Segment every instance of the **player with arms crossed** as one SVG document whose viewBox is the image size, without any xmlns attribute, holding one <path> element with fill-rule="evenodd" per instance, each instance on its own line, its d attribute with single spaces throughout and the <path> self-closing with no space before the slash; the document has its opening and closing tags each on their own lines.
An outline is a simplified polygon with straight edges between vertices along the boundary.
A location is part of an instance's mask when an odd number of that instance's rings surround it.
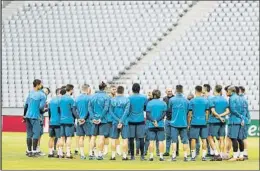
<svg viewBox="0 0 260 171">
<path fill-rule="evenodd" d="M 178 138 L 179 134 L 180 135 L 183 145 L 184 157 L 184 161 L 188 161 L 187 156 L 188 145 L 189 139 L 188 141 L 187 126 L 188 126 L 187 122 L 189 105 L 189 101 L 184 97 L 183 92 L 183 86 L 181 85 L 177 85 L 176 88 L 176 93 L 175 97 L 171 98 L 168 105 L 168 109 L 172 111 L 172 114 L 170 124 L 170 130 L 172 142 L 172 147 L 173 151 L 172 156 L 172 161 L 176 161 L 176 145 Z"/>
<path fill-rule="evenodd" d="M 115 98 L 111 99 L 110 108 L 109 112 L 112 116 L 112 121 L 113 119 L 111 132 L 112 144 L 112 156 L 110 160 L 116 160 L 115 155 L 116 157 L 116 142 L 119 138 L 120 133 L 123 140 L 123 156 L 122 160 L 128 160 L 127 156 L 128 148 L 128 139 L 129 129 L 127 121 L 127 117 L 129 113 L 130 107 L 130 102 L 128 98 L 124 96 L 124 87 L 120 86 L 118 86 L 117 91 L 117 95 Z"/>
<path fill-rule="evenodd" d="M 89 102 L 91 97 L 89 95 L 90 90 L 90 86 L 86 84 L 83 84 L 81 88 L 81 94 L 75 99 L 74 108 L 73 107 L 75 114 L 76 112 L 79 117 L 78 122 L 76 129 L 76 133 L 78 137 L 79 135 L 79 139 L 80 155 L 82 160 L 86 159 L 84 151 L 84 140 L 85 136 L 90 136 L 90 133 L 91 125 L 88 118 L 89 118 L 88 105 Z"/>
<path fill-rule="evenodd" d="M 41 80 L 37 79 L 36 78 L 33 82 L 33 87 L 35 88 L 31 91 L 30 91 L 25 103 L 24 112 L 25 115 L 24 118 L 26 122 L 27 142 L 28 153 L 27 156 L 30 157 L 38 157 L 40 153 L 37 153 L 37 147 L 41 132 L 41 126 L 40 122 L 41 116 L 40 110 L 41 112 L 44 108 L 46 101 L 46 97 L 40 90 L 42 86 L 42 84 Z"/>
<path fill-rule="evenodd" d="M 202 161 L 206 161 L 207 145 L 207 144 L 206 140 L 208 136 L 208 132 L 207 123 L 209 111 L 209 103 L 207 99 L 202 96 L 202 86 L 197 86 L 196 85 L 195 90 L 196 97 L 190 101 L 189 105 L 188 124 L 190 128 L 190 132 L 191 144 L 191 161 L 195 161 L 196 153 L 195 149 L 196 143 L 196 139 L 201 138 L 202 142 Z"/>
<path fill-rule="evenodd" d="M 89 102 L 89 106 L 88 106 L 90 117 L 90 121 L 92 122 L 91 131 L 91 136 L 89 157 L 90 160 L 94 159 L 94 157 L 92 154 L 93 149 L 95 144 L 96 136 L 98 136 L 98 143 L 99 141 L 98 148 L 98 155 L 97 160 L 103 160 L 103 152 L 105 140 L 105 136 L 109 134 L 108 129 L 107 120 L 107 116 L 109 108 L 109 97 L 104 90 L 106 90 L 105 89 L 107 85 L 103 82 L 99 85 L 99 91 L 96 92 L 91 98 Z"/>
<path fill-rule="evenodd" d="M 220 85 L 216 85 L 214 91 L 214 97 L 210 99 L 210 107 L 211 113 L 209 116 L 209 121 L 208 119 L 209 127 L 209 134 L 208 141 L 214 152 L 214 155 L 211 161 L 221 161 L 223 156 L 224 150 L 225 126 L 226 128 L 225 120 L 225 116 L 229 114 L 230 112 L 228 106 L 228 102 L 221 94 L 222 90 L 222 86 Z M 217 147 L 214 141 L 213 137 L 219 137 L 220 147 L 220 153 L 218 152 Z"/>
<path fill-rule="evenodd" d="M 164 161 L 163 155 L 164 149 L 165 132 L 164 131 L 164 120 L 163 120 L 166 114 L 167 109 L 167 105 L 164 101 L 160 100 L 161 94 L 162 93 L 158 90 L 153 90 L 152 95 L 153 95 L 153 99 L 152 100 L 148 102 L 146 110 L 146 119 L 150 121 L 148 127 L 149 132 L 148 133 L 149 138 L 150 142 L 149 147 L 150 157 L 149 161 L 153 161 L 154 145 L 157 138 L 159 142 L 159 149 L 160 161 Z"/>
</svg>

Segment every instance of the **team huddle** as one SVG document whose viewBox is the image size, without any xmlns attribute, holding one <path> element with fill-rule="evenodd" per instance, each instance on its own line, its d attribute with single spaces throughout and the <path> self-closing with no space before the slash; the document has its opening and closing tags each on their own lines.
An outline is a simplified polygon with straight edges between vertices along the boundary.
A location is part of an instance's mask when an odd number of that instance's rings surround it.
<svg viewBox="0 0 260 171">
<path fill-rule="evenodd" d="M 108 151 L 108 144 L 111 143 L 111 149 L 112 155 L 110 160 L 116 160 L 116 155 L 121 155 L 121 148 L 120 144 L 122 141 L 122 160 L 135 160 L 135 156 L 140 153 L 140 159 L 144 161 L 147 154 L 149 154 L 149 161 L 154 161 L 154 150 L 156 145 L 156 151 L 160 161 L 164 161 L 166 156 L 170 156 L 170 148 L 172 151 L 171 161 L 176 161 L 179 154 L 179 143 L 183 143 L 183 149 L 184 161 L 195 161 L 200 151 L 200 138 L 202 143 L 202 161 L 219 161 L 223 160 L 236 161 L 241 161 L 248 159 L 247 148 L 247 130 L 250 123 L 250 116 L 248 108 L 248 103 L 244 96 L 245 91 L 244 87 L 229 86 L 225 87 L 226 97 L 222 95 L 222 86 L 217 84 L 214 88 L 214 95 L 210 95 L 211 86 L 207 84 L 195 86 L 195 97 L 191 94 L 187 97 L 183 96 L 183 85 L 176 85 L 174 96 L 171 88 L 166 89 L 167 96 L 161 100 L 161 92 L 158 90 L 154 90 L 148 94 L 148 96 L 140 94 L 140 85 L 136 83 L 132 85 L 132 94 L 127 97 L 125 95 L 123 86 L 111 86 L 110 94 L 107 93 L 107 86 L 103 81 L 99 86 L 99 90 L 92 94 L 90 86 L 86 84 L 81 85 L 81 94 L 75 99 L 72 97 L 74 86 L 70 84 L 56 89 L 56 96 L 47 102 L 47 97 L 50 92 L 48 88 L 43 88 L 41 80 L 36 79 L 33 83 L 34 89 L 30 91 L 25 103 L 24 112 L 24 122 L 26 123 L 27 135 L 27 157 L 36 157 L 40 156 L 39 149 L 40 140 L 43 133 L 43 124 L 42 120 L 44 112 L 48 112 L 49 118 L 49 152 L 48 157 L 66 158 L 73 159 L 71 151 L 72 137 L 76 136 L 76 140 L 79 147 L 80 159 L 87 159 L 84 150 L 85 138 L 88 137 L 89 152 L 88 157 L 91 160 L 103 160 Z M 232 147 L 233 149 L 233 157 L 228 157 Z M 164 145 L 166 139 L 166 152 Z"/>
</svg>

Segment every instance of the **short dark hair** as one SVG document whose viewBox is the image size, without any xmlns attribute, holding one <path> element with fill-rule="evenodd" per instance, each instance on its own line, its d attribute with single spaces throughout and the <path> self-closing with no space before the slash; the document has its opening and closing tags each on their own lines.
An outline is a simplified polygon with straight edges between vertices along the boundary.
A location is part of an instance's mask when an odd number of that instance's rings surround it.
<svg viewBox="0 0 260 171">
<path fill-rule="evenodd" d="M 229 87 L 231 86 L 229 85 L 224 88 L 227 93 Z"/>
<path fill-rule="evenodd" d="M 221 85 L 217 85 L 215 86 L 215 90 L 217 93 L 221 93 L 222 89 L 222 86 Z"/>
<path fill-rule="evenodd" d="M 47 95 L 51 94 L 50 93 L 50 89 L 48 87 L 43 87 L 46 89 L 47 89 L 48 92 Z"/>
<path fill-rule="evenodd" d="M 202 92 L 202 86 L 198 85 L 195 87 L 196 92 L 197 91 L 198 92 Z"/>
<path fill-rule="evenodd" d="M 181 85 L 176 85 L 176 92 L 178 93 L 182 93 L 183 91 L 183 86 Z"/>
<path fill-rule="evenodd" d="M 37 79 L 36 78 L 33 82 L 33 86 L 35 87 L 41 84 L 41 80 Z"/>
<path fill-rule="evenodd" d="M 60 92 L 61 96 L 62 95 L 66 94 L 66 89 L 61 89 Z"/>
<path fill-rule="evenodd" d="M 71 84 L 67 84 L 66 87 L 66 91 L 68 92 L 74 89 L 74 86 Z"/>
<path fill-rule="evenodd" d="M 245 93 L 245 87 L 241 86 L 239 86 L 239 90 L 240 89 L 242 93 Z"/>
<path fill-rule="evenodd" d="M 99 90 L 105 90 L 105 89 L 107 86 L 105 82 L 103 80 L 99 85 Z"/>
<path fill-rule="evenodd" d="M 62 89 L 66 89 L 66 85 L 65 85 L 60 88 Z"/>
<path fill-rule="evenodd" d="M 117 89 L 117 93 L 119 94 L 123 94 L 124 92 L 124 87 L 122 86 L 118 86 Z"/>
<path fill-rule="evenodd" d="M 236 92 L 238 95 L 239 93 L 239 86 L 235 86 Z"/>
<path fill-rule="evenodd" d="M 161 96 L 161 94 L 160 90 L 153 90 L 152 94 L 154 99 L 159 99 Z"/>
<path fill-rule="evenodd" d="M 208 84 L 204 84 L 203 87 L 205 87 L 207 92 L 210 92 L 211 90 L 211 86 Z"/>
<path fill-rule="evenodd" d="M 60 94 L 61 88 L 57 88 L 55 91 L 56 95 Z"/>
<path fill-rule="evenodd" d="M 135 82 L 132 86 L 132 91 L 135 93 L 139 93 L 140 91 L 140 84 L 136 83 Z"/>
</svg>

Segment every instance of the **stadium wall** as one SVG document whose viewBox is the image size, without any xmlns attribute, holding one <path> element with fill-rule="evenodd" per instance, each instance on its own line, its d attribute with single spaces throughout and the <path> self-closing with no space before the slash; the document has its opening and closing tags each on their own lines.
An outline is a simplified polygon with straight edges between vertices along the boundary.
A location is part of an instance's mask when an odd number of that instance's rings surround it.
<svg viewBox="0 0 260 171">
<path fill-rule="evenodd" d="M 2 108 L 2 131 L 5 132 L 25 132 L 26 130 L 25 123 L 22 122 L 23 114 L 23 108 Z M 252 120 L 251 123 L 251 124 L 248 130 L 248 135 L 252 137 L 259 137 L 260 128 L 259 125 L 259 111 L 252 111 L 254 110 L 250 111 Z M 48 132 L 49 124 L 49 119 L 45 113 L 44 128 L 44 132 Z"/>
</svg>

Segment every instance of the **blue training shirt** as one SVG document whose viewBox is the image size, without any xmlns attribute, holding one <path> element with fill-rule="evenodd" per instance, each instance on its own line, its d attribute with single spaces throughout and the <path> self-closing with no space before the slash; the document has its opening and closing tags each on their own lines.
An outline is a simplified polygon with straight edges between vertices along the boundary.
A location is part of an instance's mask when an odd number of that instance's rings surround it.
<svg viewBox="0 0 260 171">
<path fill-rule="evenodd" d="M 120 122 L 124 125 L 126 125 L 128 124 L 127 120 L 127 116 L 129 115 L 130 106 L 130 102 L 128 98 L 121 95 L 111 99 L 110 107 L 109 112 L 111 114 L 112 118 L 112 123 L 114 124 L 118 124 L 120 120 Z"/>
<path fill-rule="evenodd" d="M 228 107 L 229 107 L 228 102 L 223 96 L 219 95 L 216 95 L 218 96 L 214 96 L 209 102 L 210 104 L 210 108 L 215 108 L 215 111 L 219 114 L 221 114 L 225 112 Z M 221 119 L 216 118 L 212 113 L 210 113 L 208 122 L 211 123 L 223 123 L 219 120 Z M 224 117 L 221 118 L 225 119 L 225 115 Z"/>
<path fill-rule="evenodd" d="M 128 119 L 128 121 L 133 123 L 144 122 L 144 113 L 145 107 L 147 103 L 148 100 L 146 96 L 141 94 L 134 94 L 130 96 L 129 95 L 130 105 L 130 111 Z"/>
<path fill-rule="evenodd" d="M 243 103 L 243 112 L 242 112 L 245 119 L 245 124 L 249 125 L 251 120 L 251 118 L 248 106 L 248 102 L 245 97 L 244 94 L 241 94 L 240 97 Z"/>
<path fill-rule="evenodd" d="M 50 120 L 50 125 L 58 125 L 56 126 L 60 125 L 60 115 L 58 107 L 59 109 L 59 99 L 61 99 L 57 96 L 53 98 L 52 98 L 49 104 Z"/>
<path fill-rule="evenodd" d="M 74 103 L 74 101 L 72 97 L 66 94 L 62 96 L 61 95 L 59 104 L 61 116 L 60 123 L 63 124 L 74 124 L 74 119 L 72 111 Z"/>
<path fill-rule="evenodd" d="M 150 101 L 149 101 L 146 108 L 146 111 L 150 113 L 150 118 L 151 116 L 152 121 L 156 120 L 158 124 L 159 129 L 164 127 L 164 122 L 163 118 L 162 118 L 164 114 L 167 110 L 167 104 L 163 101 L 158 99 L 154 99 Z M 148 122 L 148 128 L 155 128 L 155 127 L 152 122 Z"/>
<path fill-rule="evenodd" d="M 91 98 L 92 97 L 86 94 L 83 93 L 79 95 L 75 100 L 74 107 L 76 107 L 76 110 L 78 114 L 80 119 L 85 119 L 86 121 L 89 117 L 88 104 Z"/>
<path fill-rule="evenodd" d="M 172 111 L 171 122 L 170 120 L 170 125 L 174 127 L 186 127 L 188 126 L 187 119 L 188 112 L 189 108 L 189 101 L 185 98 L 183 94 L 177 93 L 176 96 L 171 98 L 168 105 L 168 109 Z"/>
<path fill-rule="evenodd" d="M 107 116 L 107 122 L 112 123 L 113 121 L 112 114 L 111 114 L 109 109 Z M 108 98 L 110 98 L 109 101 L 109 106 L 111 106 L 111 103 L 112 99 L 116 98 L 111 96 Z"/>
<path fill-rule="evenodd" d="M 109 97 L 106 93 L 105 91 L 97 91 L 92 97 L 90 101 L 89 102 L 89 107 L 90 120 L 94 120 L 92 119 L 99 120 L 100 118 L 101 122 L 102 123 L 107 123 L 107 116 L 109 109 Z"/>
<path fill-rule="evenodd" d="M 241 124 L 242 120 L 244 120 L 243 111 L 243 102 L 241 98 L 235 93 L 233 93 L 229 99 L 229 104 L 230 112 L 228 124 Z"/>
<path fill-rule="evenodd" d="M 37 91 L 34 90 L 30 91 L 25 103 L 25 105 L 27 104 L 28 106 L 27 111 L 25 116 L 26 118 L 37 119 L 41 119 L 40 109 L 41 110 L 43 110 L 46 102 L 46 96 L 39 90 Z"/>
<path fill-rule="evenodd" d="M 192 113 L 191 125 L 205 125 L 207 124 L 206 117 L 206 110 L 209 110 L 209 103 L 207 99 L 201 96 L 200 96 L 192 99 L 189 104 L 189 110 L 193 112 Z"/>
</svg>

